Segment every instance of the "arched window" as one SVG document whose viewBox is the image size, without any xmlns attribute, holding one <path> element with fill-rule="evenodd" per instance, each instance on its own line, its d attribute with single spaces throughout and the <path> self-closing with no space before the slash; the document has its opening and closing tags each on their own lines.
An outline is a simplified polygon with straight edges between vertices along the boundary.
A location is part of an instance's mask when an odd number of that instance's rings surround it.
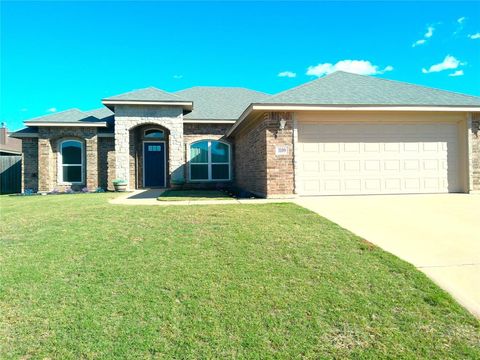
<svg viewBox="0 0 480 360">
<path fill-rule="evenodd" d="M 144 138 L 163 140 L 164 138 L 164 133 L 162 130 L 158 129 L 149 129 L 144 131 Z"/>
<path fill-rule="evenodd" d="M 226 181 L 231 180 L 230 151 L 230 145 L 220 141 L 203 140 L 190 144 L 190 180 L 197 181 Z"/>
<path fill-rule="evenodd" d="M 60 143 L 59 162 L 59 180 L 64 183 L 81 184 L 84 182 L 84 147 L 83 142 L 76 140 L 65 140 Z"/>
</svg>

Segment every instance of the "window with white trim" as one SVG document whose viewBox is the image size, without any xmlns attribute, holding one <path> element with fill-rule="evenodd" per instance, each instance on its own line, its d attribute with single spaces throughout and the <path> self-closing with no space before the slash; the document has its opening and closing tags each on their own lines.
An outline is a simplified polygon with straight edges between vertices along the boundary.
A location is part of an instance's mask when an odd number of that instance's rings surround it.
<svg viewBox="0 0 480 360">
<path fill-rule="evenodd" d="M 230 158 L 230 145 L 220 141 L 203 140 L 190 144 L 190 180 L 197 181 L 227 181 L 231 179 Z"/>
<path fill-rule="evenodd" d="M 164 139 L 165 136 L 163 131 L 159 129 L 148 129 L 144 131 L 144 138 L 153 139 Z"/>
<path fill-rule="evenodd" d="M 59 177 L 61 182 L 68 183 L 83 183 L 84 173 L 84 147 L 83 142 L 76 140 L 65 140 L 60 143 L 59 162 Z"/>
</svg>

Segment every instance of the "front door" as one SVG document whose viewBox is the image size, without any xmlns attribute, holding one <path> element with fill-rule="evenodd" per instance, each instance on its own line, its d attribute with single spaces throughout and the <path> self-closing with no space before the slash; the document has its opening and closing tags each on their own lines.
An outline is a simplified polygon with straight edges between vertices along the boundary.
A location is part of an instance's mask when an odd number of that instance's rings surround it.
<svg viewBox="0 0 480 360">
<path fill-rule="evenodd" d="M 144 187 L 165 187 L 165 142 L 144 142 Z"/>
</svg>

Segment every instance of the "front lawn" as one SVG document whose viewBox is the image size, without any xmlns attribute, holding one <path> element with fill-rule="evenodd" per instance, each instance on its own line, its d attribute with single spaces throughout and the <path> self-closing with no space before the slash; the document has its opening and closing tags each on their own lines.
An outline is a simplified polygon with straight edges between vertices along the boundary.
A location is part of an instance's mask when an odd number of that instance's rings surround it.
<svg viewBox="0 0 480 360">
<path fill-rule="evenodd" d="M 234 199 L 224 192 L 217 190 L 166 190 L 156 199 L 162 201 L 188 201 L 211 200 L 230 200 Z"/>
<path fill-rule="evenodd" d="M 116 194 L 81 195 L 36 197 L 0 197 L 0 358 L 50 358 L 67 359 L 90 358 L 193 358 L 367 358 L 450 359 L 480 358 L 480 324 L 475 319 L 421 273 L 408 264 L 382 251 L 329 221 L 293 204 L 189 206 L 176 207 L 110 205 L 107 200 Z"/>
</svg>

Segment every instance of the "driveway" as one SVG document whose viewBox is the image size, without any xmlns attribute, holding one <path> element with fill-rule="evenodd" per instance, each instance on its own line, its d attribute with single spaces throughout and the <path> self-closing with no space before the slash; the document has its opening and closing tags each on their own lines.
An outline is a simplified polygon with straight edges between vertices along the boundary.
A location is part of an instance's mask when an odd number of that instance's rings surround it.
<svg viewBox="0 0 480 360">
<path fill-rule="evenodd" d="M 454 298 L 478 317 L 480 317 L 480 196 L 464 194 L 443 194 L 435 195 L 344 196 L 302 197 L 295 201 L 300 205 L 316 212 L 384 249 L 411 263 L 451 294 Z"/>
</svg>

